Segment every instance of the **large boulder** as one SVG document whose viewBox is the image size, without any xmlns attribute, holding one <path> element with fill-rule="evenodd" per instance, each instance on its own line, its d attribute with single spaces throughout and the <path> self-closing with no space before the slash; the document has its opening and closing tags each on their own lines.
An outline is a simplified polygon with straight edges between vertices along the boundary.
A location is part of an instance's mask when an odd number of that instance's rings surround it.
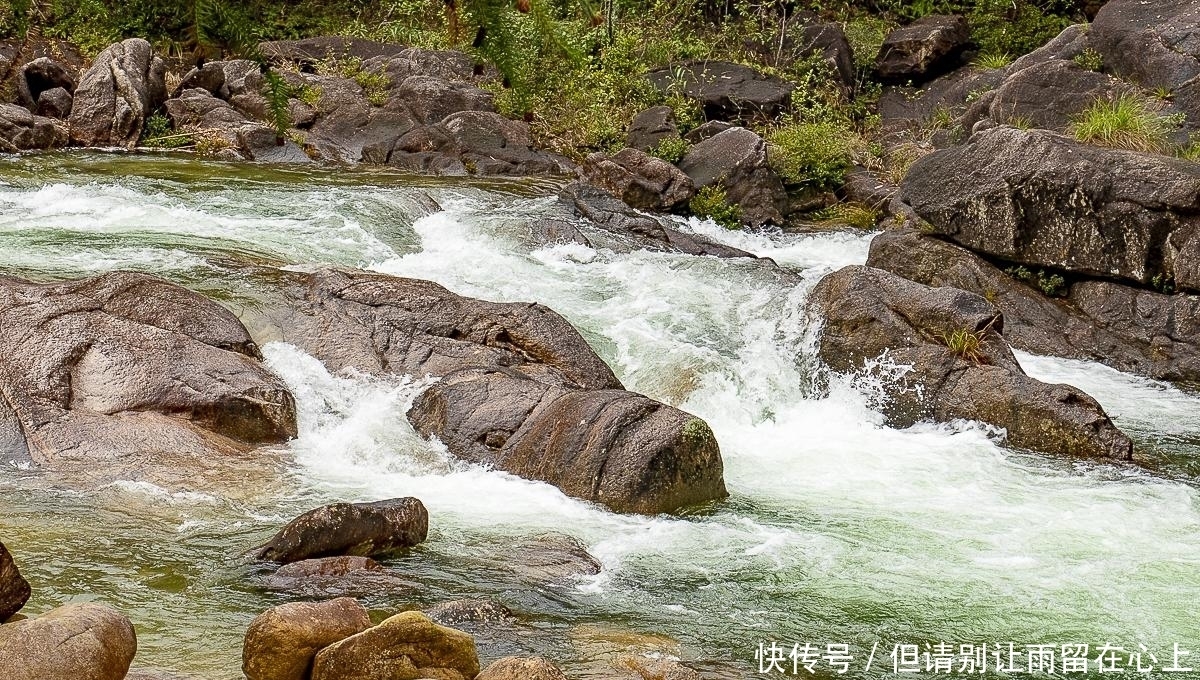
<svg viewBox="0 0 1200 680">
<path fill-rule="evenodd" d="M 74 94 L 74 102 L 69 120 L 71 142 L 83 146 L 121 146 L 132 147 L 140 137 L 146 119 L 166 98 L 165 73 L 164 61 L 153 54 L 150 44 L 141 38 L 131 38 L 108 47 L 97 56 L 92 65 L 83 75 Z"/>
<path fill-rule="evenodd" d="M 687 203 L 694 193 L 693 181 L 678 168 L 670 163 L 633 148 L 626 148 L 612 155 L 597 152 L 589 155 L 583 165 L 583 174 L 586 180 L 611 192 L 633 208 L 652 211 L 670 211 Z"/>
<path fill-rule="evenodd" d="M 417 431 L 426 436 L 435 435 L 458 457 L 531 479 L 549 482 L 569 495 L 603 504 L 618 512 L 662 513 L 726 496 L 719 450 L 714 436 L 705 421 L 651 399 L 619 389 L 579 390 L 536 380 L 508 367 L 459 369 L 420 394 L 407 415 Z"/>
<path fill-rule="evenodd" d="M 983 255 L 1033 267 L 1050 267 L 1085 276 L 1120 279 L 1143 285 L 1172 280 L 1183 290 L 1200 290 L 1200 165 L 1176 159 L 1085 145 L 1048 131 L 996 127 L 974 135 L 966 144 L 927 155 L 914 164 L 902 182 L 902 197 L 937 233 Z"/>
<path fill-rule="evenodd" d="M 290 308 L 276 324 L 284 339 L 308 351 L 334 370 L 350 367 L 373 373 L 442 377 L 416 401 L 408 416 L 420 433 L 438 435 L 454 455 L 530 478 L 557 484 L 567 493 L 623 511 L 666 512 L 686 505 L 725 497 L 721 460 L 715 439 L 704 421 L 626 390 L 570 323 L 538 304 L 486 302 L 458 296 L 431 282 L 349 271 L 325 270 L 297 277 L 286 289 Z"/>
<path fill-rule="evenodd" d="M 906 26 L 896 29 L 887 35 L 876 58 L 876 71 L 880 78 L 887 82 L 923 82 L 951 70 L 959 64 L 959 58 L 969 42 L 970 33 L 967 21 L 964 17 L 955 15 L 928 15 Z"/>
<path fill-rule="evenodd" d="M 31 592 L 29 584 L 21 574 L 11 554 L 1 541 L 0 543 L 0 624 L 6 621 L 20 610 L 29 599 Z"/>
<path fill-rule="evenodd" d="M 717 61 L 689 61 L 655 70 L 647 74 L 647 78 L 656 88 L 665 93 L 677 92 L 695 101 L 703 108 L 706 118 L 711 118 L 748 123 L 753 121 L 772 118 L 789 107 L 795 86 L 776 76 L 765 74 L 743 65 Z"/>
<path fill-rule="evenodd" d="M 314 658 L 320 650 L 370 628 L 371 623 L 366 609 L 352 598 L 339 598 L 317 603 L 299 602 L 283 604 L 270 609 L 254 619 L 248 627 L 244 641 L 242 670 L 248 680 L 309 680 Z"/>
<path fill-rule="evenodd" d="M 195 293 L 155 277 L 120 271 L 82 280 L 43 284 L 0 276 L 0 383 L 6 398 L 0 406 L 0 440 L 5 458 L 28 460 L 50 468 L 90 470 L 103 463 L 134 462 L 163 465 L 184 455 L 207 461 L 215 455 L 244 451 L 257 444 L 282 442 L 296 436 L 295 402 L 282 381 L 262 366 L 258 349 L 237 317 L 219 305 Z"/>
<path fill-rule="evenodd" d="M 781 180 L 768 164 L 766 142 L 757 134 L 745 128 L 735 127 L 719 133 L 692 146 L 679 164 L 679 168 L 691 179 L 697 189 L 718 184 L 725 189 L 728 201 L 741 207 L 743 221 L 755 227 L 768 223 L 781 224 L 788 205 L 788 198 Z"/>
<path fill-rule="evenodd" d="M 480 670 L 474 639 L 466 633 L 436 624 L 423 614 L 410 611 L 388 618 L 376 626 L 332 644 L 318 653 L 313 663 L 312 680 L 414 680 L 418 678 L 438 678 L 442 680 L 473 680 Z"/>
<path fill-rule="evenodd" d="M 1132 90 L 1132 86 L 1116 78 L 1099 72 L 1087 70 L 1070 60 L 1047 60 L 1015 72 L 996 89 L 989 91 L 972 104 L 964 116 L 963 127 L 969 131 L 984 117 L 998 124 L 1021 122 L 1025 126 L 1065 132 L 1072 118 L 1100 99 L 1108 100 Z"/>
<path fill-rule="evenodd" d="M 449 175 L 464 174 L 522 176 L 561 176 L 573 174 L 575 167 L 568 159 L 560 155 L 533 149 L 527 123 L 511 120 L 491 111 L 469 110 L 453 113 L 435 124 L 416 128 L 398 138 L 387 157 L 387 164 L 407 170 Z"/>
<path fill-rule="evenodd" d="M 63 146 L 68 142 L 67 130 L 59 123 L 47 117 L 32 114 L 26 108 L 13 104 L 0 104 L 0 152 L 12 153 L 21 151 L 51 149 Z"/>
<path fill-rule="evenodd" d="M 1163 88 L 1172 93 L 1172 108 L 1185 116 L 1187 127 L 1192 131 L 1200 130 L 1200 9 L 1195 3 L 1176 0 L 1112 0 L 1104 5 L 1092 22 L 1089 37 L 1090 44 L 1103 56 L 1105 69 L 1148 89 Z"/>
<path fill-rule="evenodd" d="M 364 556 L 385 556 L 399 552 L 423 542 L 428 535 L 428 513 L 421 501 L 411 496 L 368 503 L 339 503 L 320 507 L 304 514 L 292 521 L 263 546 L 254 551 L 258 559 L 286 563 L 314 558 L 343 555 Z"/>
<path fill-rule="evenodd" d="M 321 62 L 353 60 L 363 61 L 381 57 L 388 58 L 397 56 L 406 50 L 406 46 L 390 43 L 383 43 L 366 39 L 343 36 L 319 36 L 302 39 L 261 42 L 258 46 L 258 51 L 267 59 L 277 63 L 290 63 L 305 69 L 312 69 Z"/>
<path fill-rule="evenodd" d="M 929 286 L 959 288 L 985 297 L 1004 313 L 1004 337 L 1015 347 L 1032 353 L 1098 361 L 1123 371 L 1160 379 L 1187 382 L 1200 382 L 1200 297 L 1181 294 L 1170 295 L 1102 280 L 1073 282 L 1065 298 L 1051 298 L 1024 281 L 1016 279 L 984 259 L 952 243 L 911 230 L 884 231 L 872 240 L 867 266 L 879 268 Z"/>
<path fill-rule="evenodd" d="M 1095 400 L 1072 386 L 1046 384 L 1026 376 L 1002 336 L 1003 318 L 997 309 L 983 297 L 953 288 L 931 288 L 875 268 L 850 266 L 824 277 L 813 291 L 809 302 L 825 320 L 819 336 L 821 359 L 836 372 L 862 371 L 867 363 L 885 355 L 895 365 L 912 367 L 897 378 L 883 383 L 890 401 L 883 408 L 891 424 L 905 427 L 925 418 L 944 422 L 959 419 L 977 420 L 1005 429 L 1009 445 L 1048 453 L 1127 460 L 1132 458 L 1132 442 L 1112 422 Z"/>
<path fill-rule="evenodd" d="M 541 657 L 523 657 L 511 656 L 499 659 L 488 666 L 477 676 L 475 680 L 567 680 L 562 671 L 549 661 Z"/>
<path fill-rule="evenodd" d="M 124 680 L 137 648 L 135 631 L 129 619 L 111 607 L 94 603 L 64 605 L 38 617 L 0 626 L 0 666 L 9 680 L 47 680 L 51 679 L 92 680 Z"/>
</svg>

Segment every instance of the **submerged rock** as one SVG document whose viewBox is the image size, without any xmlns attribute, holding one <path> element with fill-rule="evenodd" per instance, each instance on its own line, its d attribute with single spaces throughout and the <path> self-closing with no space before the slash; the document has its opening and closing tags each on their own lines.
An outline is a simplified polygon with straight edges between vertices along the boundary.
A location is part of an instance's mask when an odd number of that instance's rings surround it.
<svg viewBox="0 0 1200 680">
<path fill-rule="evenodd" d="M 268 610 L 253 620 L 247 630 L 244 641 L 242 670 L 248 680 L 308 680 L 315 656 L 321 650 L 339 641 L 368 629 L 371 624 L 367 611 L 356 601 L 350 598 L 340 598 L 318 603 L 299 602 L 283 604 Z"/>
<path fill-rule="evenodd" d="M 133 146 L 141 135 L 146 119 L 166 98 L 164 61 L 153 54 L 150 44 L 141 38 L 132 38 L 108 47 L 97 56 L 92 65 L 82 77 L 74 94 L 74 102 L 69 121 L 71 142 L 83 146 Z"/>
<path fill-rule="evenodd" d="M 29 598 L 31 593 L 29 584 L 21 574 L 11 554 L 2 542 L 0 542 L 0 623 L 7 621 L 22 608 Z"/>
<path fill-rule="evenodd" d="M 947 286 L 973 292 L 991 301 L 1004 314 L 1004 336 L 1013 346 L 1033 353 L 1097 361 L 1118 369 L 1158 379 L 1189 382 L 1200 381 L 1200 297 L 1182 294 L 1169 295 L 1101 280 L 1074 282 L 1064 298 L 1051 298 L 962 247 L 910 230 L 885 231 L 873 239 L 867 264 L 928 286 Z"/>
<path fill-rule="evenodd" d="M 423 611 L 430 619 L 439 624 L 447 626 L 454 626 L 466 623 L 499 623 L 511 621 L 515 618 L 513 612 L 507 607 L 500 603 L 491 600 L 481 599 L 470 599 L 442 602 L 427 608 Z"/>
<path fill-rule="evenodd" d="M 1143 285 L 1173 280 L 1180 289 L 1200 290 L 1200 165 L 1183 160 L 1084 145 L 1048 131 L 996 127 L 973 135 L 967 144 L 926 155 L 914 164 L 902 182 L 903 199 L 932 227 L 932 232 L 989 257 L 1034 267 L 1048 267 L 1091 277 L 1116 278 Z"/>
<path fill-rule="evenodd" d="M 286 563 L 321 557 L 344 555 L 357 556 L 386 556 L 417 545 L 426 539 L 428 531 L 428 513 L 420 500 L 410 497 L 367 503 L 336 503 L 312 510 L 293 520 L 262 547 L 255 549 L 254 554 L 258 559 Z"/>
<path fill-rule="evenodd" d="M 317 653 L 312 670 L 312 680 L 378 680 L 384 678 L 438 678 L 444 680 L 471 680 L 478 675 L 480 668 L 474 640 L 470 635 L 454 629 L 438 625 L 419 612 L 406 612 L 387 619 L 376 626 L 332 644 Z"/>
<path fill-rule="evenodd" d="M 521 657 L 511 656 L 502 658 L 492 663 L 477 676 L 475 680 L 567 680 L 562 671 L 549 661 L 541 657 Z"/>
<path fill-rule="evenodd" d="M 121 680 L 125 677 L 137 649 L 136 635 L 130 620 L 115 609 L 102 604 L 84 603 L 64 605 L 38 617 L 0 626 L 0 667 L 8 680 L 48 680 L 52 679 L 93 680 Z"/>
<path fill-rule="evenodd" d="M 1003 319 L 999 311 L 981 296 L 951 288 L 931 288 L 875 268 L 850 266 L 826 276 L 813 291 L 809 302 L 825 320 L 820 333 L 820 357 L 835 371 L 859 371 L 867 362 L 883 355 L 899 366 L 912 366 L 896 379 L 884 383 L 890 400 L 883 408 L 892 425 L 904 427 L 923 419 L 942 421 L 965 419 L 980 421 L 1006 429 L 1009 445 L 1048 453 L 1127 460 L 1132 457 L 1132 441 L 1114 425 L 1096 401 L 1073 386 L 1044 384 L 1024 374 L 1003 337 Z"/>
<path fill-rule="evenodd" d="M 502 556 L 506 566 L 527 581 L 546 584 L 561 583 L 580 576 L 599 574 L 603 565 L 588 550 L 582 542 L 570 535 L 552 532 L 538 535 L 518 542 Z"/>
<path fill-rule="evenodd" d="M 336 371 L 349 367 L 372 373 L 442 377 L 415 402 L 408 415 L 419 433 L 438 436 L 455 456 L 533 479 L 551 482 L 570 494 L 626 512 L 663 512 L 725 496 L 719 447 L 704 421 L 626 390 L 570 323 L 542 305 L 527 303 L 494 303 L 458 296 L 431 282 L 350 271 L 324 270 L 295 278 L 287 290 L 291 307 L 275 322 L 285 340 L 298 345 Z"/>
<path fill-rule="evenodd" d="M 0 278 L 0 383 L 7 398 L 0 407 L 0 439 L 8 456 L 29 459 L 40 465 L 61 469 L 92 469 L 100 463 L 137 462 L 165 465 L 182 457 L 201 459 L 247 450 L 253 445 L 286 441 L 296 434 L 294 401 L 283 382 L 262 366 L 258 349 L 238 319 L 227 309 L 195 293 L 152 276 L 117 272 L 86 279 L 41 285 L 10 277 Z"/>
<path fill-rule="evenodd" d="M 265 585 L 272 590 L 282 591 L 305 597 L 333 597 L 407 593 L 417 590 L 418 586 L 370 558 L 359 556 L 338 556 L 307 559 L 286 564 L 265 579 Z"/>
</svg>

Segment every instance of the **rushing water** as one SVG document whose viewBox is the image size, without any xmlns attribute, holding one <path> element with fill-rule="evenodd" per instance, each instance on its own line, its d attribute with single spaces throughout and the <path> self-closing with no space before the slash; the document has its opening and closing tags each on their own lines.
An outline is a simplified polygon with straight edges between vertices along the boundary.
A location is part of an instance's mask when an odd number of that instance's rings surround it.
<svg viewBox="0 0 1200 680">
<path fill-rule="evenodd" d="M 1156 465 L 1155 470 L 1050 459 L 999 447 L 998 433 L 977 424 L 923 425 L 901 431 L 882 427 L 870 382 L 838 379 L 814 388 L 813 323 L 803 311 L 807 291 L 828 271 L 865 260 L 869 234 L 759 235 L 723 232 L 709 223 L 684 226 L 776 260 L 785 272 L 758 263 L 639 251 L 621 255 L 577 245 L 530 246 L 525 221 L 552 207 L 534 186 L 450 184 L 384 174 L 283 171 L 152 157 L 47 156 L 0 160 L 0 269 L 23 276 L 49 280 L 123 268 L 156 273 L 216 297 L 252 321 L 274 268 L 335 264 L 434 280 L 459 293 L 495 300 L 537 300 L 573 321 L 627 386 L 707 418 L 721 444 L 730 499 L 704 515 L 653 518 L 618 515 L 564 496 L 553 487 L 458 462 L 413 432 L 402 414 L 425 383 L 331 373 L 295 347 L 264 339 L 267 362 L 294 389 L 300 408 L 300 437 L 285 450 L 275 484 L 168 489 L 135 479 L 91 489 L 29 470 L 0 470 L 0 533 L 34 586 L 33 614 L 68 601 L 105 600 L 127 612 L 137 625 L 140 649 L 136 663 L 217 680 L 240 678 L 240 637 L 252 616 L 285 598 L 260 587 L 261 572 L 238 557 L 295 514 L 324 502 L 418 495 L 431 511 L 431 540 L 391 565 L 422 586 L 410 594 L 365 598 L 375 615 L 461 597 L 490 596 L 523 613 L 515 634 L 480 641 L 485 658 L 519 651 L 551 656 L 577 678 L 614 677 L 610 664 L 618 648 L 678 655 L 711 678 L 758 676 L 758 643 L 848 643 L 855 658 L 847 677 L 888 677 L 894 643 L 1145 644 L 1165 667 L 1177 642 L 1200 667 L 1200 494 L 1193 483 L 1200 444 L 1200 397 L 1093 364 L 1019 355 L 1032 376 L 1079 385 L 1099 399 Z M 528 587 L 502 568 L 511 539 L 547 530 L 565 531 L 581 538 L 605 565 L 601 575 L 561 587 Z M 862 670 L 876 642 L 879 648 L 872 672 Z"/>
</svg>

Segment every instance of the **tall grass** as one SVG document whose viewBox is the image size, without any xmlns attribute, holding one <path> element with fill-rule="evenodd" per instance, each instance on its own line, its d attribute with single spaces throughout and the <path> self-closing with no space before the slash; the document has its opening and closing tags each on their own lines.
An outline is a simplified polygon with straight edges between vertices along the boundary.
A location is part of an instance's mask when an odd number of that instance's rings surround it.
<svg viewBox="0 0 1200 680">
<path fill-rule="evenodd" d="M 1127 94 L 1118 96 L 1110 100 L 1100 99 L 1074 118 L 1070 126 L 1070 132 L 1081 142 L 1113 148 L 1144 152 L 1163 153 L 1170 148 L 1168 137 L 1175 127 L 1174 121 L 1160 114 L 1156 105 L 1145 98 Z"/>
</svg>

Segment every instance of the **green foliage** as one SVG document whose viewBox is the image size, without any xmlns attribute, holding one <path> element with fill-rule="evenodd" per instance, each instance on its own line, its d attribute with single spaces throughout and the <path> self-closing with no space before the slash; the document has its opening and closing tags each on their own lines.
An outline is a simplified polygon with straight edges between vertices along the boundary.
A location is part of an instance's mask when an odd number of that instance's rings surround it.
<svg viewBox="0 0 1200 680">
<path fill-rule="evenodd" d="M 814 216 L 818 221 L 832 225 L 843 225 L 865 230 L 875 228 L 881 215 L 879 211 L 859 203 L 840 203 L 816 212 Z"/>
<path fill-rule="evenodd" d="M 368 102 L 375 106 L 382 106 L 387 103 L 388 92 L 392 85 L 391 80 L 385 72 L 379 71 L 371 71 L 364 68 L 362 60 L 356 57 L 339 59 L 331 58 L 319 62 L 316 66 L 318 73 L 325 75 L 332 75 L 350 79 L 362 87 Z"/>
<path fill-rule="evenodd" d="M 323 95 L 322 87 L 305 84 L 293 89 L 292 96 L 310 106 L 316 107 L 320 100 Z"/>
<path fill-rule="evenodd" d="M 1178 150 L 1176 155 L 1180 158 L 1195 162 L 1200 162 L 1200 140 L 1195 134 L 1191 136 L 1189 143 Z"/>
<path fill-rule="evenodd" d="M 895 23 L 879 16 L 867 14 L 856 14 L 850 18 L 842 25 L 852 51 L 856 68 L 861 72 L 869 72 L 873 69 L 876 57 L 888 33 L 895 28 Z"/>
<path fill-rule="evenodd" d="M 940 338 L 952 354 L 968 361 L 978 364 L 986 363 L 986 357 L 983 352 L 983 342 L 987 329 L 980 331 L 972 331 L 965 329 L 959 329 L 947 334 L 943 334 Z"/>
<path fill-rule="evenodd" d="M 1107 147 L 1145 152 L 1162 153 L 1168 148 L 1168 136 L 1176 127 L 1174 121 L 1159 114 L 1156 104 L 1142 97 L 1125 94 L 1110 100 L 1104 99 L 1098 100 L 1073 119 L 1069 130 L 1079 141 Z"/>
<path fill-rule="evenodd" d="M 1158 292 L 1169 295 L 1175 293 L 1176 289 L 1174 277 L 1168 274 L 1161 273 L 1154 276 L 1151 281 L 1152 287 Z"/>
<path fill-rule="evenodd" d="M 1103 67 L 1103 57 L 1100 52 L 1090 47 L 1089 47 L 1073 57 L 1074 63 L 1086 70 L 1099 72 Z"/>
<path fill-rule="evenodd" d="M 975 65 L 985 69 L 998 69 L 1003 68 L 1012 62 L 1013 58 L 1009 52 L 983 52 L 974 61 Z"/>
<path fill-rule="evenodd" d="M 1004 269 L 1005 273 L 1012 277 L 1022 281 L 1042 291 L 1047 297 L 1064 297 L 1067 291 L 1065 280 L 1062 276 L 1040 270 L 1035 274 L 1023 266 L 1015 266 Z"/>
<path fill-rule="evenodd" d="M 689 203 L 689 208 L 692 214 L 698 217 L 712 219 L 715 223 L 731 230 L 741 229 L 741 209 L 736 205 L 729 203 L 725 189 L 719 185 L 711 185 L 701 188 Z"/>
<path fill-rule="evenodd" d="M 656 146 L 649 151 L 649 154 L 656 157 L 673 164 L 678 163 L 686 154 L 689 148 L 688 142 L 678 137 L 663 138 Z"/>
<path fill-rule="evenodd" d="M 263 94 L 267 101 L 267 109 L 268 117 L 275 131 L 277 144 L 282 145 L 291 124 L 289 108 L 289 101 L 292 91 L 291 87 L 287 83 L 277 72 L 269 70 L 264 73 L 264 87 Z"/>
<path fill-rule="evenodd" d="M 155 113 L 147 118 L 139 144 L 148 147 L 169 149 L 190 146 L 193 142 L 192 135 L 188 133 L 176 133 L 169 119 L 163 113 Z"/>
<path fill-rule="evenodd" d="M 830 122 L 814 123 L 792 123 L 769 131 L 766 138 L 768 142 L 768 162 L 786 183 L 821 188 L 831 188 L 840 185 L 852 163 L 852 154 L 858 141 L 854 132 L 845 126 Z"/>
<path fill-rule="evenodd" d="M 983 54 L 1001 54 L 1024 55 L 1040 47 L 1074 22 L 1068 17 L 1043 8 L 1045 4 L 1028 0 L 976 0 L 966 13 L 969 23 L 972 28 L 972 39 Z"/>
</svg>

